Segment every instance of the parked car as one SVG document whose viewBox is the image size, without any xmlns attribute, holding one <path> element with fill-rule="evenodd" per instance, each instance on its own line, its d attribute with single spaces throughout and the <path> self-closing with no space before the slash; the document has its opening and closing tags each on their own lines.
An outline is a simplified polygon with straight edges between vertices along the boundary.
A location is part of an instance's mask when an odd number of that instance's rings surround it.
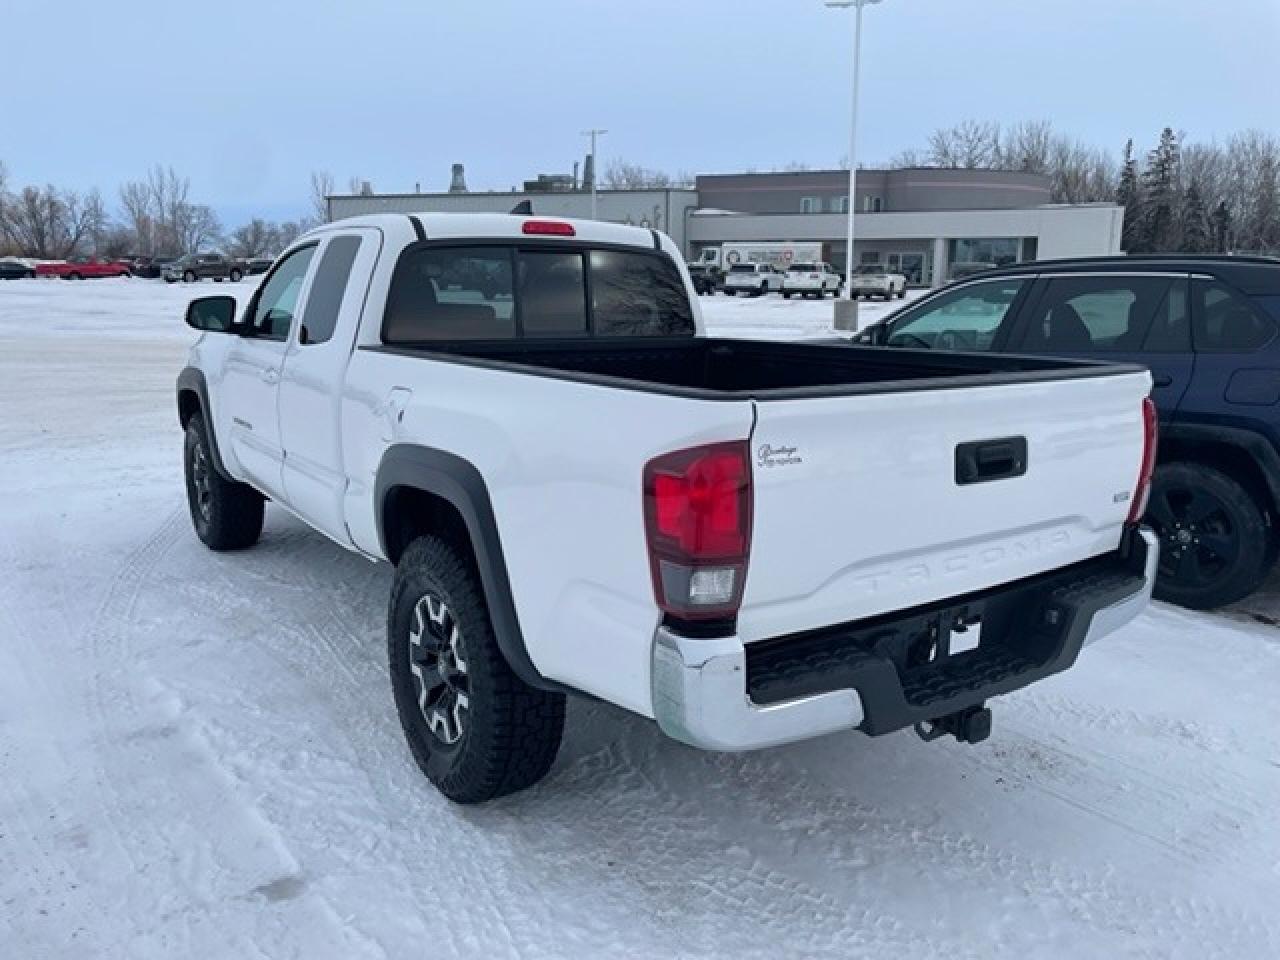
<svg viewBox="0 0 1280 960">
<path fill-rule="evenodd" d="M 767 263 L 735 264 L 724 275 L 723 290 L 726 295 L 733 296 L 740 292 L 760 296 L 781 290 L 785 274 L 779 268 Z"/>
<path fill-rule="evenodd" d="M 35 269 L 32 265 L 23 260 L 16 258 L 2 258 L 0 262 L 0 279 L 17 279 L 30 278 L 36 276 Z"/>
<path fill-rule="evenodd" d="M 232 259 L 217 253 L 187 255 L 165 265 L 162 270 L 162 275 L 167 282 L 194 282 L 205 279 L 238 281 L 246 274 L 246 266 L 243 261 Z"/>
<path fill-rule="evenodd" d="M 855 299 L 879 296 L 888 301 L 894 297 L 905 298 L 907 281 L 906 276 L 897 270 L 881 264 L 863 264 L 855 269 L 851 285 L 851 296 Z"/>
<path fill-rule="evenodd" d="M 860 334 L 862 342 L 889 346 L 1080 357 L 1140 363 L 1152 369 L 1162 432 L 1153 492 L 1146 520 L 1163 539 L 1157 597 L 1188 607 L 1214 608 L 1248 596 L 1262 582 L 1280 549 L 1277 525 L 1280 509 L 1280 260 L 1252 257 L 1174 255 L 1035 262 L 992 270 L 936 291 Z"/>
<path fill-rule="evenodd" d="M 710 263 L 697 261 L 687 266 L 695 291 L 701 295 L 713 295 L 722 282 L 722 276 L 719 268 Z"/>
<path fill-rule="evenodd" d="M 152 279 L 161 277 L 165 266 L 173 262 L 177 258 L 169 257 L 139 256 L 131 261 L 133 276 Z"/>
<path fill-rule="evenodd" d="M 73 280 L 108 277 L 127 277 L 131 275 L 130 265 L 124 261 L 104 259 L 93 257 L 80 256 L 57 262 L 41 262 L 35 266 L 36 277 L 55 277 Z"/>
<path fill-rule="evenodd" d="M 245 264 L 245 273 L 248 275 L 260 275 L 268 271 L 274 262 L 273 258 L 267 257 L 261 258 L 252 258 L 247 260 Z"/>
<path fill-rule="evenodd" d="M 923 737 L 978 742 L 991 730 L 987 700 L 1071 667 L 1083 646 L 1137 616 L 1147 601 L 1157 560 L 1155 536 L 1138 527 L 1155 443 L 1150 373 L 1136 366 L 1058 359 L 959 355 L 706 338 L 692 284 L 670 237 L 618 224 L 487 214 L 383 214 L 339 221 L 313 230 L 282 255 L 239 317 L 233 296 L 200 297 L 188 307 L 187 322 L 202 333 L 177 384 L 189 511 L 198 538 L 215 551 L 249 547 L 259 538 L 268 497 L 347 549 L 395 565 L 387 623 L 391 687 L 410 751 L 427 776 L 451 800 L 476 803 L 532 785 L 550 769 L 562 734 L 566 693 L 579 691 L 654 719 L 666 734 L 702 749 L 746 751 L 850 728 L 875 736 L 915 725 Z"/>
<path fill-rule="evenodd" d="M 820 299 L 829 292 L 837 296 L 842 286 L 842 280 L 840 274 L 832 268 L 829 263 L 792 263 L 784 275 L 781 291 L 785 299 L 795 294 L 805 297 L 815 296 Z"/>
</svg>

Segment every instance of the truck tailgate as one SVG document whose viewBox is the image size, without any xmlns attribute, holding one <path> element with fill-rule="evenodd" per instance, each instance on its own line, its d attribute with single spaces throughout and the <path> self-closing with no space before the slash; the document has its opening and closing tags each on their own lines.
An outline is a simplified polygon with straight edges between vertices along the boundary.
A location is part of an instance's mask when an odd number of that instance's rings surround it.
<svg viewBox="0 0 1280 960">
<path fill-rule="evenodd" d="M 1142 402 L 1152 384 L 1146 371 L 1121 370 L 1100 375 L 1007 384 L 931 389 L 927 386 L 829 397 L 758 401 L 752 438 L 754 509 L 751 555 L 738 628 L 748 642 L 904 609 L 1027 577 L 1118 548 L 1144 452 Z"/>
</svg>

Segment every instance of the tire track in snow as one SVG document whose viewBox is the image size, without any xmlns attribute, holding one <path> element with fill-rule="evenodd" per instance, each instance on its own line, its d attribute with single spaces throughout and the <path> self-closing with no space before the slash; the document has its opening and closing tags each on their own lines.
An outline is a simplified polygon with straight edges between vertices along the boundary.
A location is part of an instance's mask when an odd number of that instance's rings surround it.
<svg viewBox="0 0 1280 960">
<path fill-rule="evenodd" d="M 217 786 L 204 780 L 199 787 L 175 784 L 173 788 L 198 789 L 207 803 L 209 793 L 227 792 L 247 828 L 263 837 L 274 856 L 276 874 L 295 875 L 298 865 L 280 835 L 252 806 L 236 794 L 233 782 L 219 766 L 217 755 L 187 717 L 175 725 L 155 724 L 156 708 L 138 704 L 138 687 L 147 679 L 139 674 L 136 613 L 144 587 L 155 585 L 154 573 L 183 535 L 186 510 L 177 506 L 146 540 L 126 554 L 85 631 L 92 641 L 92 655 L 97 667 L 89 693 L 90 724 L 102 739 L 94 746 L 95 774 L 104 810 L 115 840 L 128 858 L 134 875 L 145 874 L 154 863 L 178 865 L 174 878 L 180 901 L 156 918 L 163 924 L 178 924 L 161 941 L 199 936 L 195 931 L 221 910 L 231 909 L 224 894 L 208 889 L 209 881 L 226 884 L 247 865 L 237 860 L 236 842 L 249 843 L 245 837 L 231 837 L 233 848 L 227 855 L 219 850 L 227 838 L 214 831 L 212 837 L 181 820 L 156 824 L 160 829 L 141 830 L 136 815 L 146 811 L 150 797 L 140 797 L 136 780 L 122 777 L 113 758 L 136 761 L 138 753 L 174 752 L 170 740 L 182 748 L 186 767 L 193 751 L 205 777 L 212 775 Z M 281 921 L 266 917 L 243 930 L 219 931 L 234 952 L 261 951 L 253 938 Z M 349 932 L 338 910 L 311 890 L 306 896 L 341 934 Z M 168 832 L 175 829 L 196 839 L 197 849 L 177 848 Z M 132 931 L 138 938 L 129 949 L 141 950 L 152 943 L 153 932 Z M 368 956 L 370 943 L 346 943 L 353 956 Z M 148 902 L 141 911 L 129 906 L 127 916 L 154 915 L 156 904 Z M 150 682 L 169 698 L 163 678 L 151 677 Z M 202 937 L 190 945 L 197 951 L 212 946 Z M 126 810 L 121 797 L 134 797 L 135 810 Z M 200 871 L 194 876 L 185 864 L 200 863 Z M 130 883 L 121 888 L 127 898 Z"/>
</svg>

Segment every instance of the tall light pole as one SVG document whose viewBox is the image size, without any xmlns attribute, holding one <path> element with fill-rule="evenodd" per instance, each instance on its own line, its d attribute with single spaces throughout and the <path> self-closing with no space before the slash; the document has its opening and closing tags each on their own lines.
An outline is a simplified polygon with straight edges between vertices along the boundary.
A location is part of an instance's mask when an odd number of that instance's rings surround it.
<svg viewBox="0 0 1280 960">
<path fill-rule="evenodd" d="M 591 219 L 598 219 L 597 212 L 597 138 L 608 133 L 605 129 L 594 128 L 583 131 L 582 135 L 590 138 L 591 176 Z"/>
<path fill-rule="evenodd" d="M 860 56 L 863 7 L 882 0 L 824 0 L 825 5 L 830 8 L 846 9 L 851 7 L 855 8 L 853 47 L 851 120 L 850 125 L 848 215 L 845 284 L 842 298 L 837 301 L 835 309 L 835 329 L 857 331 L 857 301 L 853 299 L 852 282 L 854 271 L 854 255 L 857 165 L 856 159 L 857 143 L 857 125 L 860 75 Z"/>
</svg>

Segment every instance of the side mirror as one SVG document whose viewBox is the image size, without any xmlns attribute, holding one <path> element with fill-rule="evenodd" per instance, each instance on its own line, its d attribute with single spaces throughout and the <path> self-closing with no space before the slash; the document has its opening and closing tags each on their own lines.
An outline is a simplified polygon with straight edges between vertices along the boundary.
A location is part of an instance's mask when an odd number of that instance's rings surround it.
<svg viewBox="0 0 1280 960">
<path fill-rule="evenodd" d="M 199 298 L 190 303 L 186 312 L 186 322 L 188 326 L 203 332 L 218 332 L 227 333 L 232 332 L 238 303 L 234 297 L 222 295 Z"/>
</svg>

